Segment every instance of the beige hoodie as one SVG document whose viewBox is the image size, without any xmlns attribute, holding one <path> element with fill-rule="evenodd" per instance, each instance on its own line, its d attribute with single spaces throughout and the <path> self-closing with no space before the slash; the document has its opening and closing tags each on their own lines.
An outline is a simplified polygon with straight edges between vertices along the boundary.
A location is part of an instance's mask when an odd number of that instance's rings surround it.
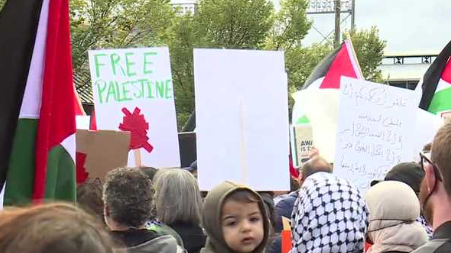
<svg viewBox="0 0 451 253">
<path fill-rule="evenodd" d="M 201 253 L 231 253 L 235 252 L 226 245 L 222 231 L 221 213 L 224 200 L 232 193 L 238 190 L 245 190 L 253 193 L 261 200 L 258 202 L 263 217 L 267 217 L 263 201 L 259 195 L 248 187 L 238 185 L 231 182 L 223 182 L 212 190 L 207 196 L 205 200 L 203 212 L 203 226 L 206 231 L 208 238 L 205 247 L 201 251 Z M 264 223 L 264 238 L 260 245 L 255 249 L 253 253 L 262 253 L 268 240 L 269 232 L 269 219 L 263 219 Z"/>
<path fill-rule="evenodd" d="M 410 252 L 418 248 L 427 242 L 428 237 L 423 227 L 415 221 L 420 215 L 420 204 L 418 199 L 413 190 L 407 185 L 401 182 L 393 181 L 386 181 L 373 186 L 367 193 L 365 197 L 370 214 L 369 217 L 370 222 L 368 232 L 369 238 L 375 243 L 368 252 L 371 253 L 380 253 L 390 251 Z"/>
</svg>

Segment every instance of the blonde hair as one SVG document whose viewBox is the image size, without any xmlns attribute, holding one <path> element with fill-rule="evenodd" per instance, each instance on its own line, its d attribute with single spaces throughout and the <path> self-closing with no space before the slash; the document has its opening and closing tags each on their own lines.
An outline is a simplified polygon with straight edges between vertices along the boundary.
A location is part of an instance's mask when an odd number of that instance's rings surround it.
<svg viewBox="0 0 451 253">
<path fill-rule="evenodd" d="M 46 252 L 61 253 L 113 253 L 113 245 L 111 239 L 99 221 L 79 208 L 69 204 L 61 203 L 54 203 L 22 208 L 8 208 L 0 213 L 0 252 L 5 253 L 42 253 Z"/>
</svg>

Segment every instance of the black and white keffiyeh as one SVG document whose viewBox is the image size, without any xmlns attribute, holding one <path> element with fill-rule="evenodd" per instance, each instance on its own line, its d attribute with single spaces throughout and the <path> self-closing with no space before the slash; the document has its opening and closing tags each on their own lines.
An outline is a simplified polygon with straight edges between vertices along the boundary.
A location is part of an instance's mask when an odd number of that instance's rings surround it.
<svg viewBox="0 0 451 253">
<path fill-rule="evenodd" d="M 368 210 L 364 200 L 359 190 L 347 181 L 339 178 L 329 173 L 321 172 L 312 175 L 306 179 L 299 192 L 299 196 L 294 207 L 292 217 L 292 223 L 293 245 L 292 253 L 332 253 L 363 252 L 366 232 L 368 225 Z"/>
</svg>

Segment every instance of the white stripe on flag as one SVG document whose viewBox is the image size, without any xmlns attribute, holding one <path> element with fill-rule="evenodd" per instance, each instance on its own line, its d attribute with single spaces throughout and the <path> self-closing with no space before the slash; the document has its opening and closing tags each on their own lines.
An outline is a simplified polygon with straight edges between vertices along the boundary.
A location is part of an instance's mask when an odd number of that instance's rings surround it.
<svg viewBox="0 0 451 253">
<path fill-rule="evenodd" d="M 42 6 L 36 38 L 29 72 L 24 95 L 19 117 L 20 118 L 30 118 L 35 119 L 39 118 L 40 112 L 42 92 L 43 75 L 44 71 L 45 57 L 45 49 L 47 33 L 48 16 L 49 8 L 49 0 L 44 0 Z"/>
</svg>

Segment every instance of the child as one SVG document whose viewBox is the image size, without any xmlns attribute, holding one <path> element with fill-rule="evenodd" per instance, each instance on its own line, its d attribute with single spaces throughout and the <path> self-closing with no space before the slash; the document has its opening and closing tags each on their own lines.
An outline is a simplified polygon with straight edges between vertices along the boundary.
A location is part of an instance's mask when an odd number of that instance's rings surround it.
<svg viewBox="0 0 451 253">
<path fill-rule="evenodd" d="M 213 189 L 206 197 L 203 212 L 203 225 L 206 231 L 208 238 L 206 245 L 201 251 L 201 253 L 259 253 L 263 252 L 267 242 L 269 234 L 269 223 L 263 201 L 257 193 L 246 187 L 229 182 L 224 182 Z"/>
</svg>

